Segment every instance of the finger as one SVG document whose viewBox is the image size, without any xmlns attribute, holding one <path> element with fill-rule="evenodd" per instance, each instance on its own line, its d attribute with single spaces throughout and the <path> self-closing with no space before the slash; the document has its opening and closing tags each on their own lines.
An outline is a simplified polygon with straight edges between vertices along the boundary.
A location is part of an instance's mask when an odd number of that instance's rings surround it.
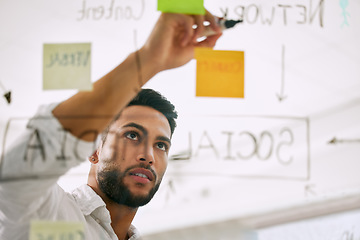
<svg viewBox="0 0 360 240">
<path fill-rule="evenodd" d="M 194 23 L 194 19 L 192 17 L 183 15 L 182 23 L 183 27 L 183 36 L 181 42 L 181 46 L 184 47 L 188 45 L 188 44 L 192 42 L 194 36 L 194 32 L 195 32 L 193 28 Z"/>
<path fill-rule="evenodd" d="M 213 48 L 216 44 L 217 40 L 221 37 L 222 33 L 222 32 L 219 33 L 208 37 L 202 41 L 197 43 L 196 45 L 195 43 L 195 47 L 206 47 Z"/>
<path fill-rule="evenodd" d="M 204 16 L 202 15 L 193 15 L 194 21 L 197 27 L 196 28 L 192 39 L 193 43 L 196 43 L 198 38 L 202 36 L 203 36 L 204 28 L 205 30 L 204 23 Z"/>
<path fill-rule="evenodd" d="M 221 33 L 222 31 L 219 25 L 218 26 L 217 17 L 213 16 L 210 12 L 206 10 L 206 15 L 205 13 L 204 19 L 210 23 L 210 25 L 211 29 L 217 33 Z"/>
</svg>

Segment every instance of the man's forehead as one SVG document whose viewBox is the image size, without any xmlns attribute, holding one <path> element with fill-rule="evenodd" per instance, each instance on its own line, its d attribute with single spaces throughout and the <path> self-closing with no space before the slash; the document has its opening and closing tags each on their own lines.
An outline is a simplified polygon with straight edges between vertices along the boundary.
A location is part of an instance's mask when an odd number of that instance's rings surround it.
<svg viewBox="0 0 360 240">
<path fill-rule="evenodd" d="M 153 119 L 151 120 L 162 118 L 166 118 L 162 113 L 155 109 L 147 106 L 137 105 L 134 105 L 124 108 L 120 115 L 119 119 L 143 119 L 141 120 Z"/>
<path fill-rule="evenodd" d="M 125 108 L 121 113 L 119 117 L 112 126 L 119 128 L 129 126 L 129 123 L 135 123 L 144 127 L 147 128 L 152 126 L 157 128 L 163 126 L 166 131 L 169 130 L 171 136 L 170 125 L 166 117 L 160 112 L 150 107 L 138 105 L 134 105 Z"/>
</svg>

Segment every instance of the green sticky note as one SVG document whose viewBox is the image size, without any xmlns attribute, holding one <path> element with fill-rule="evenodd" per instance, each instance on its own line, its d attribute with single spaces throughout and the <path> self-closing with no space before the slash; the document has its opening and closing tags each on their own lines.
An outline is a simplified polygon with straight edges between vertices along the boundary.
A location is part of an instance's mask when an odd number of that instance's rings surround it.
<svg viewBox="0 0 360 240">
<path fill-rule="evenodd" d="M 91 43 L 74 43 L 72 44 L 44 44 L 43 49 L 43 90 L 56 89 L 76 89 L 84 91 L 88 91 L 92 90 L 92 86 L 90 74 L 91 72 Z"/>
<path fill-rule="evenodd" d="M 203 0 L 158 0 L 158 10 L 164 12 L 176 13 L 189 14 L 203 15 L 205 14 L 205 10 Z"/>
<path fill-rule="evenodd" d="M 76 240 L 85 240 L 84 227 L 83 223 L 77 222 L 53 221 L 32 221 L 30 225 L 30 231 L 29 240 L 42 240 L 46 239 L 57 240 L 69 239 Z"/>
</svg>

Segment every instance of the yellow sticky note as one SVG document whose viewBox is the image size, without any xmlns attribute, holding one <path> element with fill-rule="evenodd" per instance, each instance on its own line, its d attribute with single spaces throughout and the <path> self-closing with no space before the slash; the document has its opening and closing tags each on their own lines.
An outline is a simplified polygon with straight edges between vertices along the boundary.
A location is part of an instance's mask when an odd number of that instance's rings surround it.
<svg viewBox="0 0 360 240">
<path fill-rule="evenodd" d="M 78 222 L 74 222 L 54 221 L 55 222 L 47 221 L 32 221 L 30 225 L 30 233 L 29 240 L 45 240 L 43 239 L 60 240 L 68 239 L 77 240 L 85 240 L 84 227 L 82 223 Z"/>
<path fill-rule="evenodd" d="M 229 51 L 213 50 L 209 48 L 195 48 L 195 57 L 197 61 L 196 76 L 196 96 L 212 97 L 244 98 L 244 52 L 240 51 Z"/>
<path fill-rule="evenodd" d="M 76 43 L 72 44 L 44 44 L 43 49 L 43 90 L 58 89 L 76 89 L 86 91 L 92 90 L 92 86 L 90 74 L 91 72 L 91 43 Z"/>
<path fill-rule="evenodd" d="M 204 1 L 202 0 L 158 0 L 158 10 L 164 12 L 178 13 L 189 14 L 203 15 L 205 14 Z"/>
</svg>

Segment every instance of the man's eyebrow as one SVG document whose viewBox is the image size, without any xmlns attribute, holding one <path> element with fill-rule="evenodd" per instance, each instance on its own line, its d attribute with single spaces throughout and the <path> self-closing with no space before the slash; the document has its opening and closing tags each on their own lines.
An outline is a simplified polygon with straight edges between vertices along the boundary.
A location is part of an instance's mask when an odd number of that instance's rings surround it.
<svg viewBox="0 0 360 240">
<path fill-rule="evenodd" d="M 136 128 L 141 131 L 144 135 L 147 135 L 148 133 L 148 131 L 142 126 L 136 123 L 132 122 L 129 123 L 123 126 L 126 127 L 132 127 Z M 164 141 L 170 144 L 171 146 L 171 142 L 170 138 L 169 138 L 165 136 L 159 136 L 155 139 L 159 140 Z"/>
<path fill-rule="evenodd" d="M 158 138 L 157 136 L 157 140 L 165 141 L 166 142 L 171 146 L 171 140 L 167 137 L 163 136 L 159 136 Z"/>
<path fill-rule="evenodd" d="M 136 128 L 141 131 L 144 135 L 147 135 L 148 133 L 146 129 L 142 126 L 133 122 L 131 122 L 123 126 L 126 127 L 132 127 Z"/>
</svg>

